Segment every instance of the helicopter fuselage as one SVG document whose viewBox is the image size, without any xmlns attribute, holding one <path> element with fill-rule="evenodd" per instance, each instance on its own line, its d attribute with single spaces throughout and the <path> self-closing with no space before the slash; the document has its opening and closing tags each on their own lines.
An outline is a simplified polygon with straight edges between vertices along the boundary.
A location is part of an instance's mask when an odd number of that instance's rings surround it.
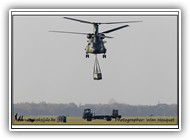
<svg viewBox="0 0 190 140">
<path fill-rule="evenodd" d="M 93 54 L 105 54 L 107 49 L 106 49 L 104 45 L 105 41 L 103 41 L 103 39 L 101 37 L 97 36 L 98 37 L 93 37 L 91 38 L 87 41 L 88 43 L 85 49 L 86 50 L 86 54 L 90 53 Z"/>
<path fill-rule="evenodd" d="M 89 40 L 87 41 L 88 43 L 85 49 L 86 51 L 86 58 L 87 58 L 90 56 L 88 55 L 89 53 L 94 54 L 104 54 L 103 57 L 104 58 L 106 58 L 106 55 L 105 54 L 107 49 L 106 49 L 104 45 L 105 41 L 103 41 L 103 40 L 105 36 L 104 34 L 99 33 L 99 25 L 98 23 L 94 23 L 93 26 L 93 28 L 94 26 L 93 31 L 94 29 L 93 34 L 88 34 L 87 37 Z"/>
</svg>

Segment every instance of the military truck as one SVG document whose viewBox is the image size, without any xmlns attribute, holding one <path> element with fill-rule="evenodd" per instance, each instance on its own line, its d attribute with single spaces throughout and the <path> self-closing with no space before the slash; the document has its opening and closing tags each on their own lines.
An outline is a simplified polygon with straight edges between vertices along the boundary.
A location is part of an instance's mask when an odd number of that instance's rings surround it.
<svg viewBox="0 0 190 140">
<path fill-rule="evenodd" d="M 114 109 L 113 108 L 112 115 L 96 115 L 94 114 L 93 116 L 93 112 L 92 114 L 91 109 L 84 109 L 83 116 L 82 118 L 85 120 L 90 121 L 97 119 L 103 119 L 107 121 L 111 121 L 113 119 L 120 119 L 122 116 L 118 114 L 118 110 Z"/>
</svg>

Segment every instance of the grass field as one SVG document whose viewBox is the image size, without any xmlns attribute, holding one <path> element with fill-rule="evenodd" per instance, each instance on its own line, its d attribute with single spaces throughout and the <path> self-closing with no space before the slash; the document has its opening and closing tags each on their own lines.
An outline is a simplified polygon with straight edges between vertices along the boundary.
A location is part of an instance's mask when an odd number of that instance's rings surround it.
<svg viewBox="0 0 190 140">
<path fill-rule="evenodd" d="M 13 119 L 13 125 L 142 125 L 140 124 L 147 125 L 151 124 L 160 125 L 162 124 L 167 125 L 174 125 L 178 124 L 177 117 L 165 117 L 161 116 L 141 117 L 135 116 L 137 117 L 127 117 L 127 116 L 120 118 L 122 119 L 116 119 L 118 120 L 112 119 L 111 121 L 101 120 L 97 120 L 87 121 L 82 119 L 82 117 L 70 117 L 72 116 L 67 117 L 67 119 L 66 123 L 64 122 L 57 122 L 57 117 L 53 116 L 39 116 L 41 117 L 33 116 L 24 116 L 24 121 L 17 121 Z M 29 118 L 34 119 L 36 120 L 33 122 L 27 121 Z"/>
</svg>

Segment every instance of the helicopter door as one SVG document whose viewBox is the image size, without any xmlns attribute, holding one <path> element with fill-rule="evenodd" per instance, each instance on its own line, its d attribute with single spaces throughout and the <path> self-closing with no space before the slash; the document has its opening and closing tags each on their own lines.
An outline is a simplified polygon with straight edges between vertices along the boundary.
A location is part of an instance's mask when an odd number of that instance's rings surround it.
<svg viewBox="0 0 190 140">
<path fill-rule="evenodd" d="M 94 80 L 101 80 L 102 79 L 102 75 L 101 71 L 97 57 L 97 55 L 95 55 L 95 60 L 94 65 L 93 76 Z"/>
</svg>

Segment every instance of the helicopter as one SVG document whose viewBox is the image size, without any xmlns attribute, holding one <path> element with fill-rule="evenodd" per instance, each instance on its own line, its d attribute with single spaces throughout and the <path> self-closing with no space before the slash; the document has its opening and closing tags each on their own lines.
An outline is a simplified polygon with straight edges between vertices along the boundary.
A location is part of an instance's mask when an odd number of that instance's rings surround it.
<svg viewBox="0 0 190 140">
<path fill-rule="evenodd" d="M 85 33 L 79 32 L 61 31 L 48 31 L 50 32 L 63 33 L 76 34 L 87 35 L 88 43 L 85 49 L 86 53 L 86 58 L 89 58 L 89 54 L 95 54 L 97 57 L 97 54 L 103 54 L 103 58 L 106 58 L 106 52 L 107 50 L 104 44 L 107 42 L 103 40 L 106 38 L 114 38 L 106 35 L 104 35 L 113 32 L 126 27 L 129 27 L 129 25 L 125 25 L 114 28 L 106 31 L 100 32 L 99 31 L 99 25 L 106 24 L 119 24 L 126 23 L 143 22 L 141 21 L 130 21 L 112 22 L 93 22 L 82 20 L 77 19 L 68 17 L 62 17 L 69 20 L 70 20 L 93 25 L 93 33 Z"/>
</svg>

